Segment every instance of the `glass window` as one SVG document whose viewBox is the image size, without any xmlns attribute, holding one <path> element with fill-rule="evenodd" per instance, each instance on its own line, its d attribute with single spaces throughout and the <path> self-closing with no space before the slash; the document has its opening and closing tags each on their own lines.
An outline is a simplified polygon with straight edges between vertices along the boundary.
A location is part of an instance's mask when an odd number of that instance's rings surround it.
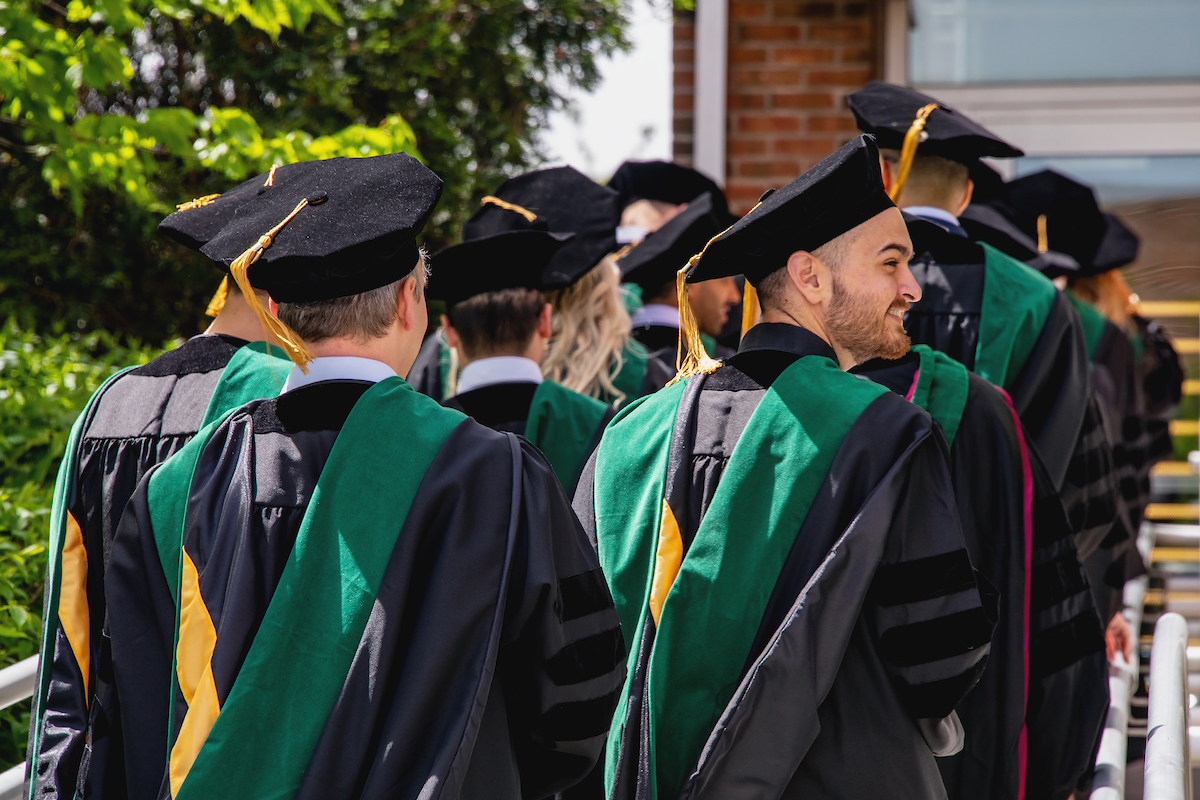
<svg viewBox="0 0 1200 800">
<path fill-rule="evenodd" d="M 1125 81 L 1200 79 L 1200 3 L 1195 0 L 954 0 L 910 0 L 914 23 L 909 35 L 909 82 L 916 84 L 968 84 L 1016 82 Z"/>
<path fill-rule="evenodd" d="M 1014 160 L 1015 178 L 1050 168 L 1094 187 L 1102 206 L 1151 200 L 1200 197 L 1200 156 L 1148 156 L 1144 157 L 1026 157 Z"/>
</svg>

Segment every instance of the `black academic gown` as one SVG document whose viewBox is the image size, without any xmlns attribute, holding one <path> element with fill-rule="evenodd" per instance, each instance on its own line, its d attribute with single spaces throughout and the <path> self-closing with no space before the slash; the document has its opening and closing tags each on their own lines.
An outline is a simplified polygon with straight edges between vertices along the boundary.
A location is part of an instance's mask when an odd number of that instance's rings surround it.
<svg viewBox="0 0 1200 800">
<path fill-rule="evenodd" d="M 962 753 L 938 760 L 951 800 L 1016 800 L 1024 776 L 1026 798 L 1049 798 L 1071 788 L 1087 768 L 1108 707 L 1107 676 L 1102 625 L 1055 488 L 1031 443 L 1025 442 L 1026 456 L 1022 454 L 1023 431 L 1003 393 L 985 379 L 970 373 L 966 403 L 950 449 L 951 472 L 970 560 L 1000 591 L 999 615 L 987 668 L 979 683 L 958 707 L 967 738 Z M 874 360 L 853 369 L 905 397 L 912 385 L 919 361 L 914 353 L 896 361 Z M 1031 517 L 1028 531 L 1024 517 L 1027 499 Z"/>
<path fill-rule="evenodd" d="M 385 571 L 365 630 L 328 719 L 314 721 L 322 730 L 296 797 L 305 800 L 358 797 L 540 798 L 582 779 L 601 751 L 624 672 L 624 643 L 596 558 L 546 460 L 528 443 L 465 419 L 455 427 L 424 474 Z M 219 428 L 198 458 L 184 524 L 188 555 L 199 565 L 201 590 L 218 635 L 211 662 L 218 693 L 228 692 L 257 633 L 319 477 L 347 416 L 370 383 L 327 380 L 241 407 Z M 131 800 L 166 797 L 164 766 L 174 607 L 152 539 L 147 479 L 140 484 L 116 534 L 109 585 L 114 661 L 126 728 Z M 478 684 L 491 681 L 485 708 L 473 706 Z M 176 683 L 174 729 L 180 726 L 182 701 Z M 495 587 L 508 585 L 500 614 Z M 496 636 L 499 651 L 487 654 Z"/>
<path fill-rule="evenodd" d="M 947 793 L 920 721 L 947 716 L 983 673 L 995 616 L 995 591 L 977 586 L 960 530 L 943 438 L 926 412 L 889 393 L 878 397 L 850 428 L 777 576 L 738 686 L 718 689 L 733 696 L 710 734 L 699 764 L 679 796 L 691 798 L 945 798 Z M 735 446 L 767 386 L 798 358 L 818 356 L 837 360 L 828 345 L 810 332 L 791 325 L 759 324 L 746 335 L 737 354 L 711 375 L 692 378 L 680 403 L 667 476 L 667 504 L 675 508 L 686 549 L 712 499 Z M 639 737 L 645 736 L 631 707 L 617 760 L 616 798 L 645 797 L 636 781 Z M 598 536 L 593 492 L 600 458 L 615 430 L 611 427 L 600 450 L 586 468 L 573 504 L 590 537 Z M 882 559 L 860 562 L 860 545 L 884 537 Z M 805 397 L 802 402 L 835 403 L 837 398 Z M 633 681 L 646 680 L 638 667 Z"/>
<path fill-rule="evenodd" d="M 1116 520 L 1118 489 L 1112 466 L 1112 454 L 1093 387 L 1084 336 L 1077 313 L 1060 291 L 1056 295 L 1032 350 L 1009 385 L 1004 386 L 1062 499 L 1074 530 L 1080 555 L 1085 558 L 1098 547 Z M 904 322 L 913 343 L 929 345 L 974 370 L 980 334 L 985 282 L 984 251 L 980 245 L 949 233 L 912 262 L 912 272 L 922 288 L 923 298 L 911 307 Z"/>
<path fill-rule="evenodd" d="M 232 337 L 202 334 L 109 383 L 93 404 L 81 432 L 74 493 L 67 501 L 70 516 L 79 527 L 87 557 L 87 609 L 91 648 L 87 681 L 91 698 L 82 691 L 86 679 L 61 626 L 57 627 L 51 678 L 40 745 L 30 742 L 30 776 L 36 797 L 72 797 L 81 778 L 81 791 L 89 797 L 124 797 L 125 783 L 118 716 L 108 689 L 112 680 L 111 655 L 103 628 L 105 617 L 105 568 L 120 515 L 145 472 L 183 447 L 198 432 L 212 394 L 225 366 L 245 341 Z M 76 590 L 64 585 L 64 593 Z"/>
</svg>

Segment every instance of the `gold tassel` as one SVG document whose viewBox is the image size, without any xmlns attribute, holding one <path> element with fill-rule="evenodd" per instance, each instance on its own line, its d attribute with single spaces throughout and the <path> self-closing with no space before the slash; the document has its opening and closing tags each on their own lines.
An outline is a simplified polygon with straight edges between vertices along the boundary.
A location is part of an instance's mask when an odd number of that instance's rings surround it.
<svg viewBox="0 0 1200 800">
<path fill-rule="evenodd" d="M 258 260 L 264 250 L 271 245 L 273 236 L 302 209 L 308 204 L 308 199 L 302 199 L 288 216 L 263 236 L 232 263 L 229 272 L 266 331 L 277 338 L 291 359 L 306 375 L 308 371 L 307 364 L 314 359 L 311 352 L 300 337 L 266 308 L 256 294 L 247 277 L 248 268 Z"/>
<path fill-rule="evenodd" d="M 273 164 L 270 169 L 268 176 L 263 186 L 266 187 L 273 187 L 273 179 L 276 172 L 279 166 L 278 164 Z"/>
<path fill-rule="evenodd" d="M 210 317 L 216 318 L 224 307 L 226 303 L 228 292 L 228 274 L 222 280 L 216 292 L 211 299 L 206 309 L 205 314 Z"/>
<path fill-rule="evenodd" d="M 537 215 L 525 208 L 516 204 L 510 203 L 493 196 L 487 196 L 481 199 L 481 207 L 490 204 L 495 205 L 503 209 L 515 212 L 522 215 L 528 222 L 533 222 L 537 219 Z"/>
<path fill-rule="evenodd" d="M 920 142 L 920 135 L 924 128 L 929 115 L 938 107 L 938 103 L 931 103 L 921 108 L 918 112 L 904 139 L 895 182 L 890 193 L 891 200 L 898 205 L 900 196 L 907 179 Z"/>
<path fill-rule="evenodd" d="M 216 193 L 201 197 L 181 204 L 176 204 L 177 211 L 184 211 L 206 206 L 210 204 L 216 199 L 221 196 L 220 193 Z"/>
<path fill-rule="evenodd" d="M 749 330 L 757 324 L 760 311 L 760 307 L 756 290 L 747 280 L 744 286 L 741 336 L 744 337 Z"/>
<path fill-rule="evenodd" d="M 686 266 L 677 272 L 677 295 L 680 318 L 680 337 L 677 349 L 677 374 L 667 385 L 679 380 L 701 373 L 712 373 L 721 366 L 721 362 L 710 357 L 705 348 L 699 332 L 698 324 L 688 298 L 686 274 L 702 256 L 703 252 L 692 257 Z M 685 347 L 687 352 L 686 358 L 683 354 Z"/>
<path fill-rule="evenodd" d="M 1049 251 L 1048 243 L 1047 222 L 1047 216 L 1043 214 L 1038 216 L 1037 221 L 1037 243 L 1038 251 L 1042 253 Z"/>
</svg>

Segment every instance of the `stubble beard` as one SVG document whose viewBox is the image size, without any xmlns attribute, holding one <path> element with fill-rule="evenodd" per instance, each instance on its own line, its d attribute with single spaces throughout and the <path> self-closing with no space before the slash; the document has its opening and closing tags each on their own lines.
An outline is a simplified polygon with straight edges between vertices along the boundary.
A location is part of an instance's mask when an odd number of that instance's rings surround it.
<svg viewBox="0 0 1200 800">
<path fill-rule="evenodd" d="M 911 341 L 903 327 L 897 332 L 889 329 L 887 315 L 880 319 L 877 312 L 871 310 L 869 303 L 865 302 L 852 292 L 835 276 L 832 285 L 833 292 L 827 325 L 830 336 L 859 363 L 878 358 L 893 360 L 901 358 L 910 351 Z M 906 309 L 906 304 L 893 303 L 891 308 Z"/>
</svg>

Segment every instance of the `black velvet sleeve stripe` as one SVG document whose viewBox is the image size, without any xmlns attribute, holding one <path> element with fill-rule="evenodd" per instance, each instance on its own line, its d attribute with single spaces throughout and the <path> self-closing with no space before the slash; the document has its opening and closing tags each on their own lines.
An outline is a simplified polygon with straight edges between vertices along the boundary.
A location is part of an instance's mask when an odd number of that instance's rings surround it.
<svg viewBox="0 0 1200 800">
<path fill-rule="evenodd" d="M 556 686 L 566 686 L 601 677 L 608 674 L 624 663 L 626 652 L 625 643 L 619 628 L 614 628 L 567 645 L 545 663 L 546 672 Z"/>
<path fill-rule="evenodd" d="M 987 661 L 986 655 L 969 670 L 960 675 L 943 680 L 906 687 L 902 695 L 905 706 L 915 718 L 936 719 L 948 716 L 983 675 Z"/>
<path fill-rule="evenodd" d="M 540 716 L 536 726 L 544 741 L 557 742 L 578 741 L 592 738 L 607 733 L 620 696 L 620 688 L 604 696 L 586 701 L 557 704 Z"/>
<path fill-rule="evenodd" d="M 604 577 L 600 568 L 596 568 L 559 580 L 559 597 L 560 621 L 568 621 L 611 608 L 612 600 Z"/>
<path fill-rule="evenodd" d="M 1072 596 L 1088 590 L 1088 580 L 1075 550 L 1071 548 L 1045 563 L 1035 565 L 1032 572 L 1031 603 L 1031 611 L 1037 613 L 1053 606 Z"/>
<path fill-rule="evenodd" d="M 990 644 L 993 624 L 984 608 L 980 607 L 936 619 L 895 627 L 881 634 L 879 638 L 881 655 L 889 662 L 899 667 L 906 667 L 939 660 L 970 651 Z"/>
<path fill-rule="evenodd" d="M 1039 677 L 1052 674 L 1104 648 L 1104 640 L 1099 618 L 1091 608 L 1070 620 L 1054 627 L 1034 633 L 1030 643 L 1031 661 L 1031 676 Z"/>
<path fill-rule="evenodd" d="M 891 606 L 928 600 L 975 588 L 973 569 L 967 551 L 961 549 L 912 561 L 882 565 L 877 571 L 872 586 L 872 601 L 881 606 Z"/>
</svg>

